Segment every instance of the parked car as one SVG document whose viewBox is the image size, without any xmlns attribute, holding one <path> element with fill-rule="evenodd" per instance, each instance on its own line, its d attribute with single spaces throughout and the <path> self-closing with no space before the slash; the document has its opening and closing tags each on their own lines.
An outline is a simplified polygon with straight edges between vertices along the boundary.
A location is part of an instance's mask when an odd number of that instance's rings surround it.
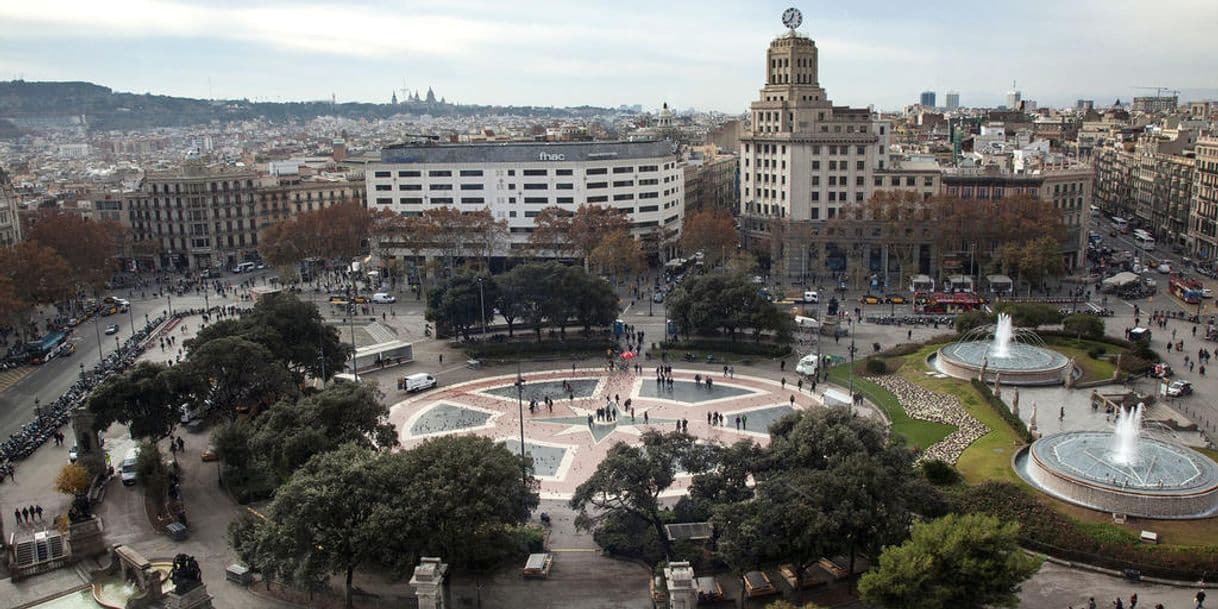
<svg viewBox="0 0 1218 609">
<path fill-rule="evenodd" d="M 860 297 L 859 302 L 863 304 L 870 305 L 879 304 L 883 301 L 881 297 L 874 295 L 870 294 L 866 294 Z"/>
<path fill-rule="evenodd" d="M 817 372 L 819 357 L 817 354 L 809 354 L 800 359 L 796 366 L 796 370 L 797 374 L 808 376 L 814 376 Z"/>
<path fill-rule="evenodd" d="M 1164 274 L 1169 274 L 1173 271 L 1171 265 L 1167 262 L 1163 262 L 1158 265 L 1157 269 L 1159 273 Z"/>
<path fill-rule="evenodd" d="M 437 386 L 437 380 L 433 375 L 426 373 L 415 373 L 402 378 L 399 385 L 402 390 L 412 393 L 432 388 Z"/>
<path fill-rule="evenodd" d="M 209 444 L 206 448 L 201 454 L 201 460 L 204 462 L 211 462 L 216 461 L 219 459 L 214 445 Z"/>
<path fill-rule="evenodd" d="M 1202 297 L 1208 299 L 1214 298 L 1214 291 L 1209 288 L 1204 288 L 1200 291 L 1202 292 Z"/>
<path fill-rule="evenodd" d="M 886 296 L 886 302 L 893 304 L 906 304 L 907 300 L 906 296 L 897 293 L 893 293 Z"/>
<path fill-rule="evenodd" d="M 106 335 L 113 335 L 118 333 L 119 329 L 119 324 L 111 324 L 106 327 L 105 332 Z"/>
<path fill-rule="evenodd" d="M 1170 384 L 1167 389 L 1167 395 L 1173 397 L 1180 397 L 1192 394 L 1193 392 L 1193 387 L 1189 381 L 1177 379 Z"/>
<path fill-rule="evenodd" d="M 78 446 L 74 444 L 68 451 L 69 462 L 74 464 L 77 460 L 79 455 L 79 450 Z"/>
<path fill-rule="evenodd" d="M 383 292 L 379 292 L 372 295 L 372 303 L 387 304 L 396 303 L 396 297 L 387 293 Z"/>
<path fill-rule="evenodd" d="M 819 295 L 817 291 L 805 291 L 803 294 L 803 302 L 809 304 L 819 304 Z"/>
</svg>

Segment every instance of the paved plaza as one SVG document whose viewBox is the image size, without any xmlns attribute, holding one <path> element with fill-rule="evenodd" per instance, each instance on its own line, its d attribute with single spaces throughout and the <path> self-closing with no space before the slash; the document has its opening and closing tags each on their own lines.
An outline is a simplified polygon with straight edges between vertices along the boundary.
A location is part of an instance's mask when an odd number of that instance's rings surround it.
<svg viewBox="0 0 1218 609">
<path fill-rule="evenodd" d="M 658 382 L 654 369 L 644 368 L 642 372 L 580 368 L 528 372 L 518 400 L 515 374 L 493 376 L 462 382 L 409 398 L 393 406 L 389 420 L 399 428 L 401 444 L 408 448 L 428 438 L 451 434 L 476 433 L 504 442 L 512 451 L 520 450 L 520 417 L 523 412 L 525 452 L 533 456 L 543 499 L 568 499 L 579 484 L 588 478 L 615 442 L 637 443 L 644 431 L 675 431 L 679 425 L 701 441 L 727 445 L 746 438 L 766 444 L 770 424 L 789 413 L 824 406 L 821 398 L 755 375 L 711 376 L 711 386 L 706 386 L 706 370 L 674 369 L 672 383 Z M 690 475 L 679 476 L 670 494 L 682 494 L 689 485 Z M 722 424 L 714 424 L 715 414 L 722 416 Z"/>
</svg>

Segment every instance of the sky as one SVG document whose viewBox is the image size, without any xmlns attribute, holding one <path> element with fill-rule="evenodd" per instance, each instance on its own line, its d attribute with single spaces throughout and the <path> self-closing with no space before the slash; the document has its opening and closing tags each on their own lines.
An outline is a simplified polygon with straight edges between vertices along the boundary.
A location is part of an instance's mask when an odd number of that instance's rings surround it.
<svg viewBox="0 0 1218 609">
<path fill-rule="evenodd" d="M 437 95 L 459 103 L 561 106 L 638 104 L 742 113 L 763 84 L 765 48 L 772 39 L 786 32 L 779 15 L 790 5 L 804 12 L 800 33 L 815 40 L 820 51 L 820 81 L 836 104 L 896 110 L 916 101 L 921 91 L 959 91 L 963 106 L 1000 105 L 1014 82 L 1025 98 L 1047 105 L 1072 105 L 1075 99 L 1093 99 L 1101 105 L 1155 92 L 1139 86 L 1184 90 L 1183 98 L 1218 98 L 1218 40 L 1211 35 L 1218 18 L 1218 0 L 1024 0 L 1009 2 L 926 0 L 861 2 L 618 0 L 613 2 L 440 0 L 212 0 L 40 0 L 0 2 L 0 80 L 83 80 L 124 91 L 204 98 L 242 98 L 271 101 L 317 100 L 387 102 L 394 92 L 434 89 Z"/>
</svg>

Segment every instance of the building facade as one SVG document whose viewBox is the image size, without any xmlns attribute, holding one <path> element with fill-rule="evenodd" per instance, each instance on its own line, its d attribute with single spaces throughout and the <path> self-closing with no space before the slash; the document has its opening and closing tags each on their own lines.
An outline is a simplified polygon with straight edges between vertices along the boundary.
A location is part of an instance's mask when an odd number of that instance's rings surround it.
<svg viewBox="0 0 1218 609">
<path fill-rule="evenodd" d="M 735 154 L 723 154 L 715 152 L 713 146 L 704 146 L 702 151 L 694 151 L 684 165 L 685 185 L 685 215 L 699 211 L 721 210 L 734 215 L 739 207 L 739 163 Z"/>
<path fill-rule="evenodd" d="M 150 241 L 159 252 L 136 262 L 142 267 L 182 270 L 228 269 L 240 262 L 260 260 L 257 248 L 260 231 L 297 213 L 319 209 L 342 202 L 363 200 L 363 181 L 320 182 L 302 181 L 295 177 L 282 180 L 275 176 L 265 176 L 251 169 L 190 163 L 174 171 L 147 173 L 138 191 L 126 195 L 127 220 L 136 242 Z"/>
<path fill-rule="evenodd" d="M 921 106 L 928 108 L 936 108 L 936 93 L 933 91 L 925 91 L 920 94 L 920 98 L 919 102 Z"/>
<path fill-rule="evenodd" d="M 949 111 L 958 109 L 960 107 L 959 92 L 948 91 L 946 94 L 945 108 Z"/>
<path fill-rule="evenodd" d="M 0 246 L 11 246 L 22 240 L 21 224 L 18 213 L 17 198 L 12 186 L 11 180 L 6 172 L 0 167 Z"/>
<path fill-rule="evenodd" d="M 671 142 L 666 141 L 594 142 L 520 142 L 473 144 L 438 144 L 402 145 L 382 149 L 380 162 L 370 164 L 365 173 L 368 207 L 416 217 L 426 209 L 448 207 L 464 211 L 489 210 L 495 219 L 507 221 L 509 238 L 494 257 L 536 256 L 528 246 L 528 236 L 534 229 L 534 218 L 545 208 L 555 206 L 573 213 L 581 204 L 617 208 L 628 218 L 634 237 L 657 244 L 662 258 L 680 235 L 685 205 L 684 170 Z"/>
<path fill-rule="evenodd" d="M 1203 137 L 1197 142 L 1194 178 L 1193 201 L 1189 215 L 1189 234 L 1192 239 L 1192 251 L 1202 259 L 1211 260 L 1218 256 L 1218 137 Z"/>
</svg>

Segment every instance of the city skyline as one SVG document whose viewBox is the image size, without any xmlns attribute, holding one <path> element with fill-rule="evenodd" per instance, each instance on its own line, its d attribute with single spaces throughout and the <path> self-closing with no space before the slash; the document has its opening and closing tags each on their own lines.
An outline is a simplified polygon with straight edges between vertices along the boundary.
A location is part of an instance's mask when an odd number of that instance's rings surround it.
<svg viewBox="0 0 1218 609">
<path fill-rule="evenodd" d="M 954 2 L 932 2 L 912 17 L 894 3 L 880 2 L 857 11 L 784 0 L 745 6 L 727 4 L 655 6 L 631 1 L 609 8 L 543 2 L 508 6 L 479 2 L 415 2 L 406 8 L 373 2 L 356 7 L 320 0 L 302 4 L 123 0 L 102 4 L 49 0 L 44 3 L 0 5 L 0 21 L 9 35 L 0 44 L 0 77 L 30 80 L 85 80 L 123 91 L 203 98 L 284 101 L 330 99 L 386 103 L 395 92 L 435 89 L 437 95 L 458 103 L 555 106 L 636 104 L 742 112 L 762 82 L 765 45 L 785 31 L 778 16 L 789 5 L 804 11 L 801 33 L 815 40 L 821 51 L 821 81 L 837 104 L 897 109 L 917 101 L 920 90 L 958 91 L 963 106 L 1001 106 L 1014 79 L 1025 98 L 1050 106 L 1071 106 L 1077 98 L 1095 99 L 1100 107 L 1154 92 L 1133 87 L 1158 86 L 1183 90 L 1185 99 L 1218 96 L 1199 75 L 1218 73 L 1202 24 L 1218 21 L 1218 5 L 1194 0 L 1170 0 L 1150 6 L 1131 0 L 1104 2 L 1085 0 L 1064 7 L 1037 1 L 1015 6 L 958 8 Z M 1025 34 L 995 41 L 990 25 Z"/>
</svg>

